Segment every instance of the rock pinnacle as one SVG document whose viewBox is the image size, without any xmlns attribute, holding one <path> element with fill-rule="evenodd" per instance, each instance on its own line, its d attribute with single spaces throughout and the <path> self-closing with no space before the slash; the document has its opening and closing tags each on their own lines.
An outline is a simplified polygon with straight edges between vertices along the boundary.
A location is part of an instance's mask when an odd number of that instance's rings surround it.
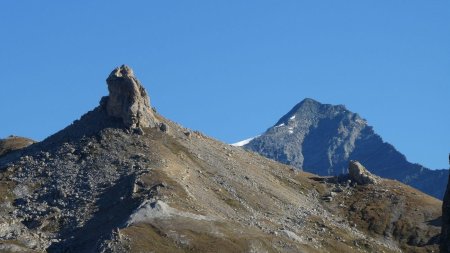
<svg viewBox="0 0 450 253">
<path fill-rule="evenodd" d="M 124 126 L 128 128 L 132 128 L 153 127 L 157 125 L 157 121 L 150 105 L 150 101 L 146 91 L 137 78 L 135 77 L 132 69 L 125 65 L 123 65 L 113 70 L 106 81 L 108 86 L 109 94 L 106 103 L 106 111 L 109 116 L 122 119 Z"/>
</svg>

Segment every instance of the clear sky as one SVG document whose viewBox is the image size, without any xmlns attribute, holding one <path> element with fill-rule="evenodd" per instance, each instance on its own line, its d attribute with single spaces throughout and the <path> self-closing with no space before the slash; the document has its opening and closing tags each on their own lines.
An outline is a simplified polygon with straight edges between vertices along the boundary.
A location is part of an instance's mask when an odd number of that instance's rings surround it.
<svg viewBox="0 0 450 253">
<path fill-rule="evenodd" d="M 124 63 L 131 66 L 150 94 L 152 104 L 163 115 L 187 127 L 201 131 L 217 139 L 230 143 L 256 135 L 264 131 L 306 96 L 324 103 L 343 104 L 366 119 L 383 138 L 405 154 L 410 161 L 420 163 L 431 168 L 448 168 L 447 157 L 450 147 L 450 1 L 381 0 L 365 1 L 358 0 L 288 1 L 169 1 L 163 1 L 4 1 L 0 10 L 1 33 L 0 42 L 0 66 L 3 72 L 0 83 L 0 137 L 15 134 L 40 140 L 64 127 L 98 104 L 101 96 L 108 95 L 105 79 L 113 68 Z"/>
</svg>

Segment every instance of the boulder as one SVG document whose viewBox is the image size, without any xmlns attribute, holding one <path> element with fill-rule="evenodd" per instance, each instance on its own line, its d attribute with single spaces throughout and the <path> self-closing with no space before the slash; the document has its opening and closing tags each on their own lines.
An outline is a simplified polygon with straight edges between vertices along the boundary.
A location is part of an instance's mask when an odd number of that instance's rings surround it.
<svg viewBox="0 0 450 253">
<path fill-rule="evenodd" d="M 362 164 L 357 161 L 350 161 L 349 164 L 349 169 L 348 167 L 349 175 L 349 179 L 354 182 L 361 185 L 371 184 L 375 184 L 378 183 L 379 178 L 376 176 L 370 173 Z"/>
<path fill-rule="evenodd" d="M 106 101 L 106 111 L 108 116 L 121 119 L 125 127 L 130 128 L 154 127 L 158 125 L 158 122 L 154 116 L 146 90 L 144 88 L 134 75 L 133 71 L 129 66 L 123 65 L 113 70 L 107 79 L 109 94 Z"/>
</svg>

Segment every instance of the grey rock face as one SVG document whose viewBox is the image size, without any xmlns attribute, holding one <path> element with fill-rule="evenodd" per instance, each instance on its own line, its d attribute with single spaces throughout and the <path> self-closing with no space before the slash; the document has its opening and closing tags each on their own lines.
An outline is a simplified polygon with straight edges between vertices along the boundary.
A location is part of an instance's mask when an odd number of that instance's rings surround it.
<svg viewBox="0 0 450 253">
<path fill-rule="evenodd" d="M 450 251 L 450 176 L 448 181 L 446 193 L 443 201 L 442 214 L 442 219 L 443 225 L 442 223 L 441 242 L 441 247 L 440 249 L 442 253 L 449 253 Z M 449 164 L 450 162 L 450 154 L 449 156 Z"/>
<path fill-rule="evenodd" d="M 357 114 L 348 110 L 342 105 L 336 105 L 322 104 L 312 99 L 305 99 L 280 119 L 274 126 L 269 128 L 265 133 L 246 144 L 244 148 L 257 152 L 264 156 L 272 159 L 318 175 L 331 176 L 346 173 L 349 160 L 357 160 L 364 164 L 373 174 L 387 178 L 395 179 L 418 189 L 435 197 L 442 199 L 444 195 L 448 170 L 431 170 L 420 165 L 408 162 L 406 158 L 390 144 L 385 142 L 381 138 L 366 121 Z"/>
<path fill-rule="evenodd" d="M 109 116 L 122 119 L 125 126 L 129 128 L 146 127 L 152 127 L 156 126 L 157 122 L 152 111 L 149 98 L 144 88 L 134 75 L 133 70 L 127 66 L 123 65 L 115 69 L 114 69 L 107 79 L 108 88 L 109 92 L 109 96 L 106 102 L 106 111 Z"/>
<path fill-rule="evenodd" d="M 378 178 L 372 174 L 361 164 L 357 161 L 350 161 L 348 171 L 349 169 L 349 177 L 350 179 L 358 184 L 363 185 L 370 184 L 374 184 L 378 183 L 379 178 Z"/>
</svg>

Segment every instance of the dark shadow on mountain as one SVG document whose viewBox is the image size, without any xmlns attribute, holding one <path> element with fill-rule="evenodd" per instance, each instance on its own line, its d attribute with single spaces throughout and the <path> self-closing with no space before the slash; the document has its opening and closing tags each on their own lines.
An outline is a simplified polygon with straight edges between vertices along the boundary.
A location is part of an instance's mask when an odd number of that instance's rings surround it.
<svg viewBox="0 0 450 253">
<path fill-rule="evenodd" d="M 443 226 L 442 225 L 442 216 L 439 216 L 441 217 L 431 220 L 430 220 L 426 222 L 427 224 L 439 227 Z"/>
<path fill-rule="evenodd" d="M 302 147 L 303 157 L 304 155 L 303 169 L 308 172 L 316 173 L 320 175 L 325 175 L 332 176 L 337 175 L 343 171 L 335 171 L 328 156 L 328 149 L 334 136 L 338 136 L 338 127 L 339 123 L 342 119 L 339 117 L 329 119 L 325 119 L 321 120 L 317 126 L 311 126 L 308 133 L 305 137 Z"/>
</svg>

